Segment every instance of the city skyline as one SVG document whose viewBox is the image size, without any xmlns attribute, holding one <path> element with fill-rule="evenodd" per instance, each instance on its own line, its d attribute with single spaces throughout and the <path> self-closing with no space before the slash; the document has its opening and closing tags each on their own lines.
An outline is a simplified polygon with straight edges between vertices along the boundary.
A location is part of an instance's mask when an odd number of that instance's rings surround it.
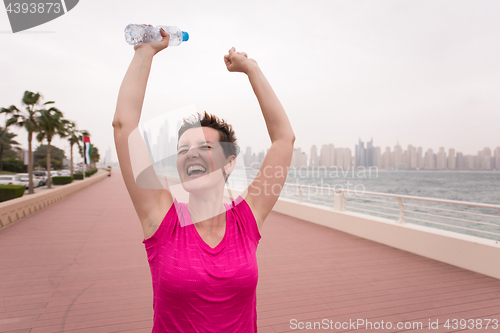
<svg viewBox="0 0 500 333">
<path fill-rule="evenodd" d="M 400 169 L 413 170 L 500 170 L 500 145 L 494 148 L 486 147 L 474 154 L 465 154 L 457 149 L 440 147 L 436 151 L 430 147 L 426 149 L 409 144 L 405 149 L 398 143 L 392 147 L 388 146 L 382 147 L 373 145 L 373 139 L 368 142 L 365 149 L 364 142 L 359 139 L 358 143 L 353 150 L 346 147 L 337 147 L 332 143 L 319 145 L 312 145 L 307 153 L 300 147 L 295 146 L 291 164 L 292 167 L 337 167 L 346 169 L 352 167 L 368 167 L 375 166 L 380 169 L 391 170 Z M 252 151 L 252 147 L 246 146 L 244 156 L 245 165 L 249 166 L 256 162 L 262 163 L 266 150 Z"/>
<path fill-rule="evenodd" d="M 422 150 L 423 164 L 425 165 L 425 157 L 428 151 L 432 151 L 436 159 L 436 165 L 434 169 L 438 169 L 437 156 L 442 148 L 448 153 L 452 150 L 456 155 L 461 153 L 464 158 L 468 156 L 476 157 L 479 153 L 489 149 L 491 157 L 495 157 L 495 152 L 500 156 L 500 145 L 497 146 L 493 145 L 482 149 L 472 154 L 467 154 L 455 148 L 451 148 L 439 147 L 437 149 L 431 148 L 424 149 L 424 147 L 408 144 L 405 149 L 397 140 L 394 146 L 371 146 L 374 150 L 380 147 L 380 154 L 384 159 L 383 155 L 387 152 L 388 147 L 393 154 L 393 149 L 399 146 L 401 150 L 398 154 L 408 151 L 408 147 Z M 156 132 L 154 137 L 150 129 L 147 133 L 143 131 L 143 137 L 155 138 L 148 143 L 151 152 L 160 158 L 169 157 L 173 151 L 175 154 L 175 150 L 176 135 L 168 136 L 169 130 Z M 295 144 L 293 150 L 298 150 L 302 153 L 306 154 L 305 158 L 308 167 L 311 166 L 311 160 L 313 147 L 316 147 L 316 152 L 318 159 L 317 166 L 321 166 L 321 154 L 323 146 L 331 146 L 335 149 L 345 149 L 349 150 L 348 155 L 355 158 L 356 144 L 353 149 L 346 147 L 338 147 L 332 143 L 327 144 L 313 144 L 306 150 L 302 150 L 302 146 Z M 263 161 L 268 148 L 262 149 L 249 146 L 240 147 L 242 155 L 247 155 L 249 150 L 252 154 L 256 154 L 257 160 Z M 119 162 L 111 156 L 114 151 L 114 147 L 107 147 L 103 152 L 100 163 L 109 164 L 116 164 Z M 77 150 L 74 148 L 74 155 L 75 163 L 79 163 L 82 159 Z M 69 156 L 69 145 L 65 142 L 63 147 L 56 147 L 64 150 L 68 158 Z M 340 164 L 347 168 L 347 157 L 344 157 Z M 247 166 L 251 163 L 249 159 L 244 157 L 244 162 Z M 44 143 L 35 143 L 33 151 L 39 146 Z M 323 159 L 328 159 L 333 158 L 333 155 L 327 157 L 323 155 Z M 408 170 L 417 168 L 408 164 Z M 168 127 L 168 125 L 160 125 L 160 128 Z M 358 142 L 366 143 L 358 137 Z M 356 161 L 348 164 L 351 165 L 356 165 Z M 498 161 L 495 165 L 500 165 L 500 157 Z M 373 141 L 373 137 L 370 141 L 365 142 L 367 143 Z M 26 147 L 20 147 L 25 151 Z M 468 161 L 468 165 L 474 162 Z M 164 122 L 168 124 L 168 120 Z M 179 122 L 176 126 L 180 126 Z M 348 154 L 345 150 L 344 154 Z M 425 169 L 421 166 L 420 169 Z M 358 164 L 363 165 L 363 163 Z"/>
</svg>

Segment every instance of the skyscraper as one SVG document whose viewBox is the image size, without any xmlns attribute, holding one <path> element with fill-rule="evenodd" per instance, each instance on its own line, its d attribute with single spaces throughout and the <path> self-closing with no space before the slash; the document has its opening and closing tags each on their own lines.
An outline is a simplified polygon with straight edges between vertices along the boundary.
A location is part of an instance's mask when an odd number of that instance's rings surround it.
<svg viewBox="0 0 500 333">
<path fill-rule="evenodd" d="M 320 166 L 326 167 L 330 167 L 334 165 L 334 146 L 333 144 L 325 145 L 322 145 L 320 161 Z"/>
<path fill-rule="evenodd" d="M 429 148 L 426 153 L 425 156 L 425 169 L 431 169 L 431 170 L 435 169 L 435 161 L 434 154 L 432 148 Z"/>
<path fill-rule="evenodd" d="M 465 170 L 465 161 L 463 153 L 459 152 L 457 152 L 456 155 L 456 169 L 461 170 Z"/>
<path fill-rule="evenodd" d="M 396 142 L 398 143 L 394 146 L 393 159 L 393 164 L 395 169 L 400 169 L 405 168 L 402 161 L 403 157 L 403 154 L 401 146 L 400 147 L 399 142 Z"/>
<path fill-rule="evenodd" d="M 498 147 L 496 147 L 494 151 L 494 158 L 495 164 L 494 166 L 496 170 L 500 170 L 500 146 Z"/>
<path fill-rule="evenodd" d="M 250 167 L 252 160 L 252 150 L 250 146 L 247 146 L 243 157 L 245 166 L 248 167 Z"/>
<path fill-rule="evenodd" d="M 392 158 L 391 148 L 386 146 L 383 158 L 384 162 L 384 169 L 388 170 L 393 169 Z"/>
<path fill-rule="evenodd" d="M 474 156 L 470 155 L 466 155 L 465 157 L 464 155 L 465 166 L 465 170 L 474 170 L 475 168 L 475 161 Z"/>
<path fill-rule="evenodd" d="M 423 153 L 422 147 L 418 147 L 416 153 L 416 165 L 418 169 L 422 169 L 424 168 L 424 164 Z"/>
<path fill-rule="evenodd" d="M 358 143 L 359 144 L 355 146 L 355 151 L 356 167 L 365 167 L 367 168 L 371 166 L 375 166 L 375 149 L 373 145 L 373 137 L 371 140 L 367 142 L 367 146 L 365 149 L 364 144 L 359 138 Z"/>
<path fill-rule="evenodd" d="M 349 148 L 336 148 L 335 151 L 335 166 L 344 170 L 350 169 L 351 165 L 351 152 Z"/>
<path fill-rule="evenodd" d="M 448 155 L 447 168 L 449 170 L 455 170 L 456 168 L 457 163 L 456 162 L 455 149 L 451 148 L 450 147 Z"/>
<path fill-rule="evenodd" d="M 447 163 L 446 162 L 446 154 L 444 148 L 445 147 L 441 147 L 440 146 L 439 151 L 437 154 L 437 159 L 436 168 L 439 170 L 445 170 L 446 168 Z"/>
<path fill-rule="evenodd" d="M 310 156 L 309 167 L 314 168 L 318 167 L 318 154 L 316 145 L 312 145 L 310 151 Z"/>
<path fill-rule="evenodd" d="M 301 151 L 301 148 L 294 148 L 292 157 L 291 166 L 297 168 L 307 166 L 307 158 L 306 154 Z"/>
<path fill-rule="evenodd" d="M 378 145 L 375 149 L 375 165 L 378 169 L 382 169 L 383 167 L 383 163 L 381 149 Z"/>
</svg>

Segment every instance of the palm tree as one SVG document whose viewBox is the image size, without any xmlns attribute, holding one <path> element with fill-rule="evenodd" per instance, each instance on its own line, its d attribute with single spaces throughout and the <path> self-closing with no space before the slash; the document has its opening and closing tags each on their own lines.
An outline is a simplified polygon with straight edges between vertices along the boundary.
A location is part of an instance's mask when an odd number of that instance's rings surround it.
<svg viewBox="0 0 500 333">
<path fill-rule="evenodd" d="M 51 182 L 50 167 L 51 165 L 50 160 L 51 142 L 56 135 L 59 135 L 61 138 L 67 135 L 65 131 L 67 125 L 69 121 L 63 119 L 63 115 L 61 111 L 54 107 L 47 110 L 41 110 L 39 115 L 36 119 L 38 122 L 39 127 L 39 131 L 36 137 L 39 142 L 42 142 L 45 138 L 48 144 L 47 147 L 47 169 L 48 173 L 47 184 L 47 188 L 51 189 Z"/>
<path fill-rule="evenodd" d="M 3 170 L 3 162 L 2 162 L 4 151 L 12 149 L 12 146 L 19 146 L 19 143 L 16 141 L 12 139 L 17 136 L 17 134 L 11 133 L 9 132 L 7 128 L 4 128 L 0 127 L 0 170 Z"/>
<path fill-rule="evenodd" d="M 91 154 L 92 169 L 95 169 L 96 167 L 96 163 L 99 162 L 100 158 L 100 155 L 98 151 L 98 148 L 92 145 Z"/>
<path fill-rule="evenodd" d="M 78 130 L 75 123 L 71 121 L 69 121 L 66 128 L 66 132 L 68 136 L 68 140 L 70 144 L 70 172 L 72 176 L 74 172 L 73 163 L 73 145 L 76 144 L 80 149 L 80 139 L 81 135 L 89 135 L 87 131 L 85 130 Z"/>
<path fill-rule="evenodd" d="M 26 90 L 21 101 L 26 107 L 26 111 L 24 112 L 18 109 L 16 106 L 12 105 L 8 108 L 2 108 L 0 112 L 12 116 L 6 122 L 6 128 L 12 125 L 16 125 L 20 127 L 24 127 L 28 133 L 28 165 L 29 183 L 28 194 L 34 194 L 33 183 L 33 162 L 32 145 L 33 133 L 38 132 L 38 123 L 36 119 L 37 115 L 40 113 L 41 109 L 36 109 L 37 106 L 40 105 L 42 97 L 40 93 L 34 93 Z M 42 103 L 45 105 L 55 103 L 52 101 Z"/>
</svg>

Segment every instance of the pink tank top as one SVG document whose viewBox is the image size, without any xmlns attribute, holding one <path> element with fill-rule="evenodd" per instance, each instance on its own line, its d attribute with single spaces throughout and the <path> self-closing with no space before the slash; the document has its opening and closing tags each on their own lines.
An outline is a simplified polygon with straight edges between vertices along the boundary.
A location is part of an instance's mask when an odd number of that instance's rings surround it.
<svg viewBox="0 0 500 333">
<path fill-rule="evenodd" d="M 205 243 L 192 223 L 186 204 L 174 201 L 158 229 L 153 236 L 143 241 L 145 245 L 152 276 L 154 297 L 153 303 L 154 315 L 153 333 L 174 332 L 236 332 L 240 333 L 257 332 L 256 293 L 258 274 L 256 255 L 257 246 L 261 237 L 254 217 L 250 208 L 244 199 L 239 196 L 231 205 L 226 204 L 226 231 L 222 240 L 214 249 Z"/>
</svg>

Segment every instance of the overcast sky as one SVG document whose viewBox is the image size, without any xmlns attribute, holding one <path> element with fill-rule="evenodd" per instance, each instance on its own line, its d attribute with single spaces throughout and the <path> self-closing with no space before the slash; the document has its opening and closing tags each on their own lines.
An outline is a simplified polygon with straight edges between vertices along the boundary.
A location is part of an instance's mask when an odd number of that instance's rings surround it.
<svg viewBox="0 0 500 333">
<path fill-rule="evenodd" d="M 256 59 L 287 111 L 296 135 L 296 146 L 309 153 L 310 146 L 330 143 L 353 150 L 358 138 L 366 141 L 372 138 L 375 146 L 394 146 L 398 140 L 405 149 L 408 144 L 436 150 L 440 147 L 453 148 L 466 154 L 476 154 L 479 149 L 500 147 L 500 1 L 429 0 L 365 1 L 206 1 L 113 0 L 99 1 L 82 0 L 75 8 L 62 17 L 24 32 L 12 34 L 5 9 L 0 11 L 0 106 L 21 105 L 20 101 L 25 90 L 43 93 L 44 101 L 54 100 L 67 119 L 76 121 L 79 128 L 90 130 L 91 138 L 103 157 L 108 148 L 114 149 L 112 122 L 119 87 L 133 55 L 133 48 L 124 41 L 123 30 L 128 23 L 146 23 L 154 25 L 175 25 L 190 33 L 190 41 L 168 49 L 155 56 L 143 110 L 143 121 L 190 104 L 225 118 L 234 125 L 241 146 L 252 146 L 256 149 L 268 148 L 270 142 L 257 101 L 244 74 L 227 72 L 222 58 L 232 46 Z M 54 144 L 69 152 L 68 143 L 58 139 Z M 26 144 L 27 132 L 17 130 L 20 142 Z"/>
</svg>

